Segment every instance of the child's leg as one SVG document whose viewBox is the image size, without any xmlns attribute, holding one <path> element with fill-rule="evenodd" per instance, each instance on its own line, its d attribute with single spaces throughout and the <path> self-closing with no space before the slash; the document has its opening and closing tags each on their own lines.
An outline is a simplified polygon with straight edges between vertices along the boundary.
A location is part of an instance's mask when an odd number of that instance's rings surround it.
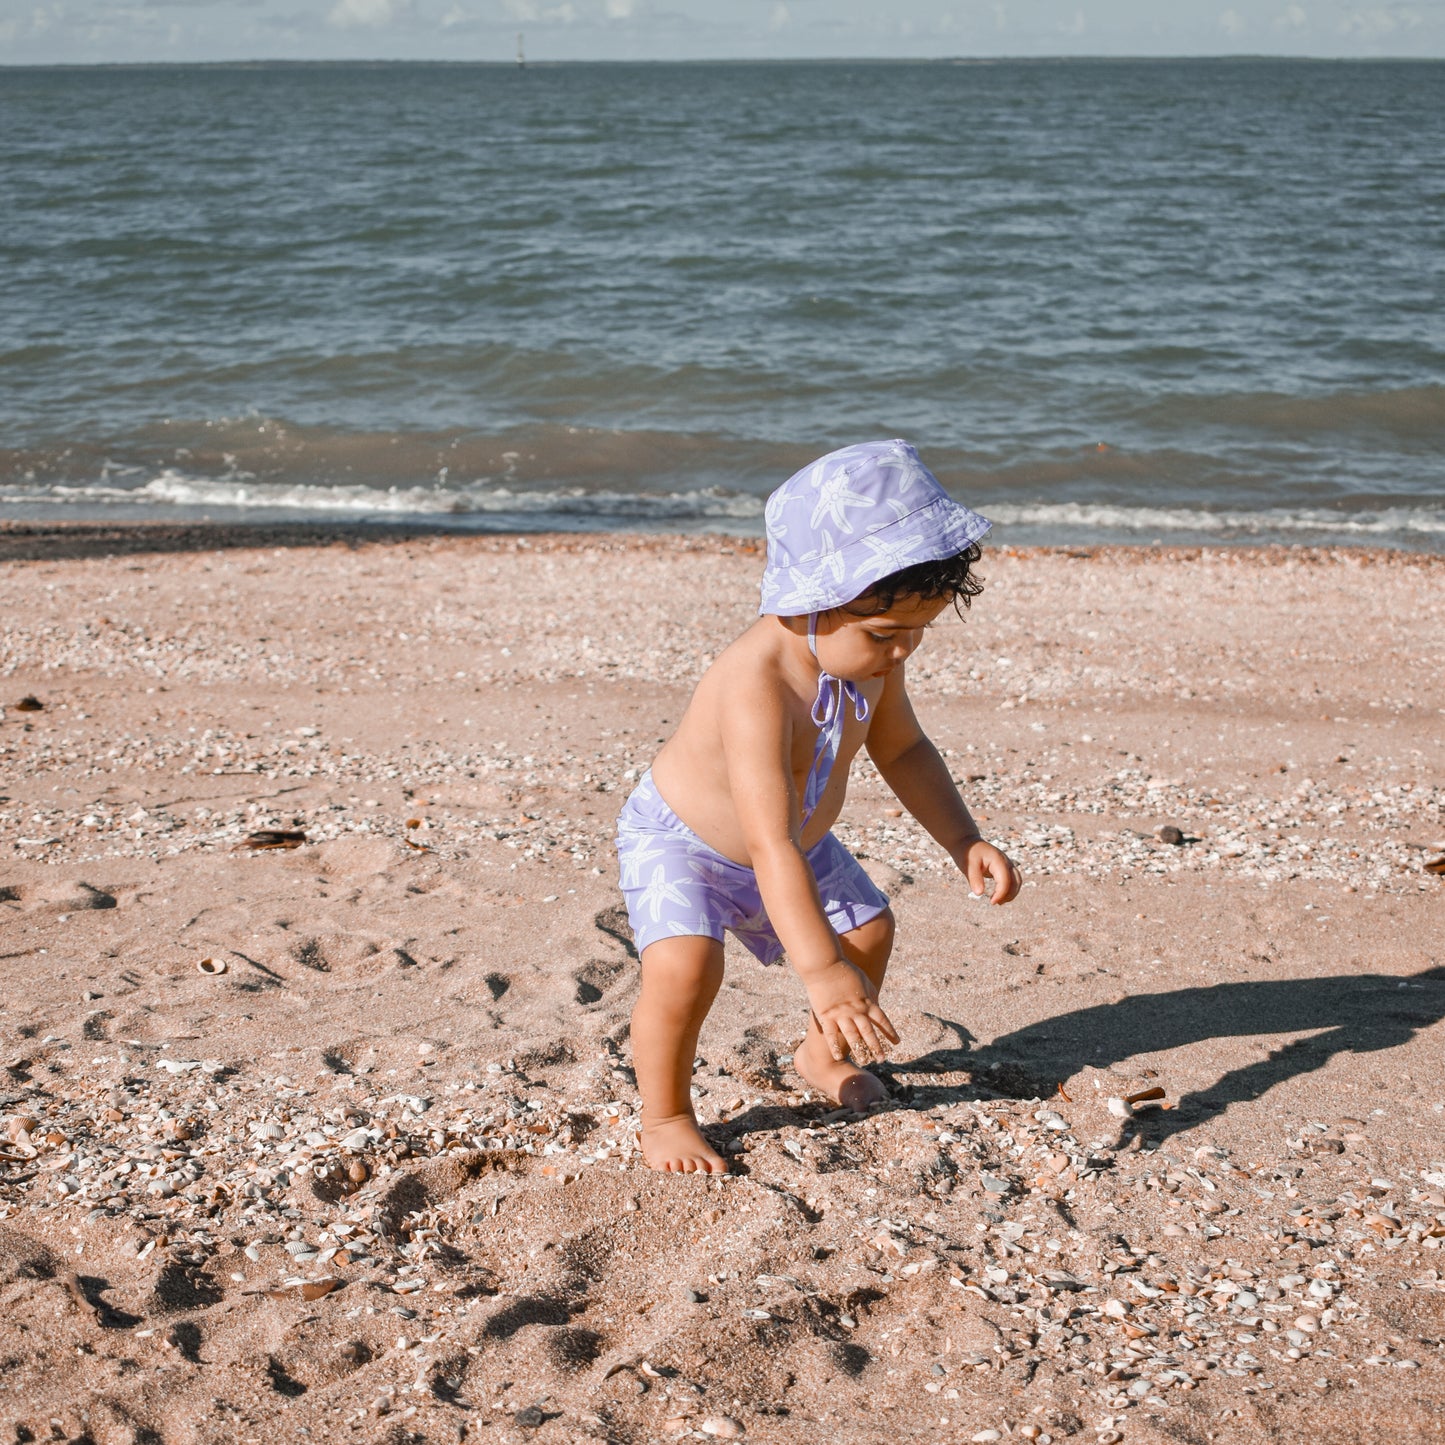
<svg viewBox="0 0 1445 1445">
<path fill-rule="evenodd" d="M 642 1149 L 648 1165 L 656 1169 L 683 1172 L 726 1173 L 727 1163 L 701 1136 L 691 1102 L 692 1069 L 701 1026 L 720 986 L 724 973 L 723 944 L 702 935 L 661 939 L 645 947 L 641 955 L 642 991 L 632 1014 L 631 1037 L 634 1066 L 642 1102 Z"/>
<path fill-rule="evenodd" d="M 860 1067 L 850 1059 L 834 1059 L 810 1011 L 807 1034 L 795 1054 L 794 1067 L 807 1083 L 850 1109 L 861 1111 L 886 1098 L 886 1090 L 877 1076 Z M 862 971 L 880 992 L 894 940 L 894 921 L 890 910 L 886 910 L 867 923 L 838 937 L 844 957 Z"/>
</svg>

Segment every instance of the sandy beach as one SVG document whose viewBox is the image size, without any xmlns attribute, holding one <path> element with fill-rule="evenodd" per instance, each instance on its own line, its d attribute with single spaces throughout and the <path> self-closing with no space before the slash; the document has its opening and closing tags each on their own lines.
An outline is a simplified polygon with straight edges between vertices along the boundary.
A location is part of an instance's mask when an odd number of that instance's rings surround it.
<svg viewBox="0 0 1445 1445">
<path fill-rule="evenodd" d="M 971 615 L 936 627 L 908 673 L 917 708 L 986 829 L 1026 871 L 1015 905 L 982 907 L 863 765 L 838 832 L 893 899 L 900 939 L 883 1001 L 902 1034 L 883 1111 L 859 1119 L 807 1094 L 789 1064 L 805 1018 L 801 986 L 737 949 L 699 1050 L 696 1108 L 736 1171 L 721 1181 L 657 1177 L 640 1164 L 627 1033 L 638 981 L 610 844 L 615 814 L 708 662 L 755 614 L 759 548 L 727 538 L 501 537 L 7 524 L 0 544 L 0 1441 L 619 1441 L 1420 1441 L 1445 1435 L 1445 875 L 1445 557 L 1345 550 L 994 550 Z"/>
</svg>

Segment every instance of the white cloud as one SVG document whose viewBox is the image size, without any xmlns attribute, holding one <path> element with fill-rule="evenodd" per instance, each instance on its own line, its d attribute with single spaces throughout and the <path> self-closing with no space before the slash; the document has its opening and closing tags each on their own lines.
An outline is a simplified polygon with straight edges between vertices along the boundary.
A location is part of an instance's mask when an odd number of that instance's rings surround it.
<svg viewBox="0 0 1445 1445">
<path fill-rule="evenodd" d="M 1075 35 L 1082 35 L 1086 28 L 1086 18 L 1083 9 L 1077 9 L 1070 21 L 1061 24 L 1060 29 L 1065 33 Z"/>
<path fill-rule="evenodd" d="M 635 7 L 635 0 L 605 0 L 605 13 L 609 19 L 620 20 L 628 19 L 633 15 Z"/>
<path fill-rule="evenodd" d="M 1242 19 L 1236 10 L 1228 9 L 1219 16 L 1219 25 L 1229 36 L 1234 37 L 1241 33 L 1245 27 Z"/>
<path fill-rule="evenodd" d="M 558 23 L 570 25 L 577 19 L 576 9 L 570 0 L 554 5 L 539 4 L 534 0 L 503 0 L 512 22 L 539 23 Z"/>
<path fill-rule="evenodd" d="M 769 17 L 768 26 L 771 31 L 776 32 L 785 28 L 791 23 L 791 15 L 787 4 L 781 0 L 775 4 Z"/>
<path fill-rule="evenodd" d="M 395 16 L 397 0 L 338 0 L 328 15 L 328 23 L 339 28 L 349 28 L 359 26 L 379 27 L 389 24 Z"/>
<path fill-rule="evenodd" d="M 1413 29 L 1421 24 L 1422 18 L 1419 12 L 1408 7 L 1378 8 L 1352 11 L 1341 23 L 1340 28 L 1342 34 L 1363 36 L 1367 38 L 1389 35 L 1399 30 Z"/>
<path fill-rule="evenodd" d="M 1276 28 L 1288 28 L 1299 29 L 1305 26 L 1308 20 L 1307 12 L 1300 4 L 1289 4 L 1275 22 Z"/>
</svg>

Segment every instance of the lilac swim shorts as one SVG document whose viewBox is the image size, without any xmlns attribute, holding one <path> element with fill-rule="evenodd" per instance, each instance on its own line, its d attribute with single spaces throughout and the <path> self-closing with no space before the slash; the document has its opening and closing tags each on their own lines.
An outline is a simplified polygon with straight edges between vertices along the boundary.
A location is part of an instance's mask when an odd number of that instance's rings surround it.
<svg viewBox="0 0 1445 1445">
<path fill-rule="evenodd" d="M 639 955 L 652 942 L 675 936 L 704 936 L 721 942 L 729 930 L 765 965 L 781 962 L 784 950 L 765 912 L 754 871 L 714 851 L 678 818 L 658 792 L 649 772 L 644 775 L 620 812 L 617 840 L 622 888 Z M 831 832 L 807 852 L 827 919 L 839 935 L 857 928 L 888 909 L 888 900 L 855 859 Z"/>
</svg>

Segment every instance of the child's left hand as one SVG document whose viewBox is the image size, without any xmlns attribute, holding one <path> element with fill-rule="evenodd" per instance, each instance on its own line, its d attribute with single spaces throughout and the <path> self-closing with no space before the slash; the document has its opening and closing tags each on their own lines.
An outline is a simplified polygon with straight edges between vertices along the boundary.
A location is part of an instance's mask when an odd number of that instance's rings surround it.
<svg viewBox="0 0 1445 1445">
<path fill-rule="evenodd" d="M 972 893 L 977 897 L 984 895 L 987 881 L 992 879 L 993 891 L 989 901 L 996 905 L 1007 903 L 1017 896 L 1022 882 L 1020 871 L 1000 849 L 980 837 L 970 840 L 953 855 L 956 863 L 967 879 Z"/>
</svg>

